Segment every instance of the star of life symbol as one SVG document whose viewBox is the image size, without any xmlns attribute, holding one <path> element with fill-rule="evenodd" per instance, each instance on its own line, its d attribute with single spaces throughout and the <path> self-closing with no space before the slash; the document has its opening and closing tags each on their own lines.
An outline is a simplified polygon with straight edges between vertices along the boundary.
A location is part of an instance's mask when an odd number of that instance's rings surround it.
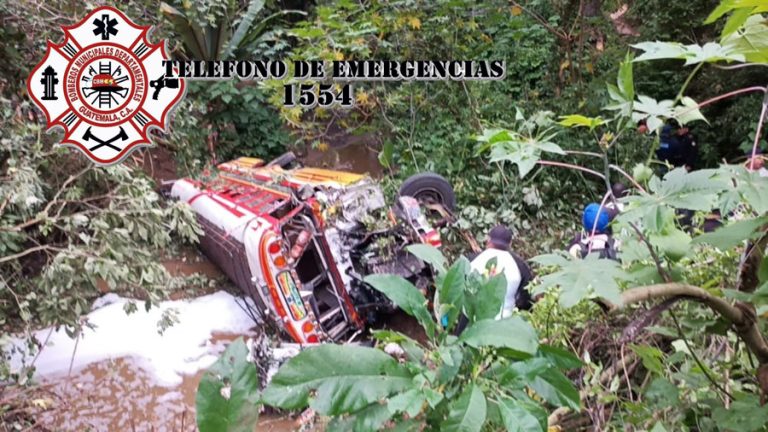
<svg viewBox="0 0 768 432">
<path fill-rule="evenodd" d="M 151 27 L 137 25 L 116 8 L 100 6 L 77 24 L 61 28 L 65 35 L 63 42 L 57 45 L 49 41 L 44 59 L 31 71 L 27 84 L 29 95 L 46 116 L 48 130 L 61 127 L 65 133 L 60 145 L 76 147 L 98 165 L 111 165 L 120 162 L 134 150 L 152 144 L 148 132 L 154 128 L 167 131 L 169 114 L 184 95 L 185 85 L 182 79 L 165 79 L 163 61 L 169 59 L 163 43 L 151 44 L 147 36 Z"/>
</svg>

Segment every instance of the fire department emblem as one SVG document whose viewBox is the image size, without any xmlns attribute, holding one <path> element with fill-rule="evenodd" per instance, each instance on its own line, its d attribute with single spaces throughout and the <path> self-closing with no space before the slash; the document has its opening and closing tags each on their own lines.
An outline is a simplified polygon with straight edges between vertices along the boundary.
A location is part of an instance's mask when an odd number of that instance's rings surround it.
<svg viewBox="0 0 768 432">
<path fill-rule="evenodd" d="M 150 27 L 137 25 L 117 9 L 110 7 L 99 7 L 74 26 L 63 26 L 64 41 L 57 45 L 48 41 L 46 55 L 33 70 L 27 82 L 29 95 L 46 116 L 48 130 L 59 127 L 64 129 L 64 137 L 59 145 L 77 147 L 89 158 L 99 165 L 111 165 L 119 162 L 135 149 L 152 144 L 149 138 L 150 128 L 166 129 L 170 112 L 181 99 L 185 88 L 183 80 L 178 78 L 165 78 L 163 61 L 168 59 L 163 42 L 156 44 L 150 43 L 147 37 Z"/>
</svg>

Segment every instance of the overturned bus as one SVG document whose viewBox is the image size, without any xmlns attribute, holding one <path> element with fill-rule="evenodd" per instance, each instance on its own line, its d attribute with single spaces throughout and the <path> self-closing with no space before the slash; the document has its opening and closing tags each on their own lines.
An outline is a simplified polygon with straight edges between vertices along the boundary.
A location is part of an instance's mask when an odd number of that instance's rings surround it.
<svg viewBox="0 0 768 432">
<path fill-rule="evenodd" d="M 431 268 L 405 249 L 409 244 L 424 243 L 439 247 L 441 243 L 439 232 L 429 222 L 426 215 L 437 207 L 443 215 L 455 207 L 455 196 L 450 184 L 442 177 L 433 173 L 418 174 L 405 180 L 393 206 L 386 205 L 380 186 L 367 176 L 345 172 L 304 167 L 289 153 L 268 163 L 256 158 L 242 158 L 218 165 L 218 172 L 207 180 L 180 179 L 164 184 L 165 195 L 190 203 L 204 231 L 199 247 L 255 304 L 255 318 L 298 343 L 343 342 L 354 340 L 368 326 L 397 309 L 386 297 L 365 283 L 362 277 L 376 273 L 399 274 L 424 291 L 431 285 Z"/>
</svg>

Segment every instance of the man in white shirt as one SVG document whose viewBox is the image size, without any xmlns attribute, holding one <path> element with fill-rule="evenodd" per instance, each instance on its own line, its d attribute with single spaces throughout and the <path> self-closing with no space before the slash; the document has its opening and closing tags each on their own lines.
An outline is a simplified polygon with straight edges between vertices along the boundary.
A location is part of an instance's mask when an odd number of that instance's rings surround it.
<svg viewBox="0 0 768 432">
<path fill-rule="evenodd" d="M 521 272 L 514 257 L 509 251 L 512 235 L 511 231 L 502 225 L 498 225 L 491 230 L 489 234 L 489 238 L 486 244 L 486 249 L 471 261 L 471 268 L 486 277 L 491 277 L 503 272 L 507 282 L 507 288 L 503 306 L 496 319 L 506 318 L 510 316 L 516 305 L 516 295 L 521 282 Z"/>
</svg>

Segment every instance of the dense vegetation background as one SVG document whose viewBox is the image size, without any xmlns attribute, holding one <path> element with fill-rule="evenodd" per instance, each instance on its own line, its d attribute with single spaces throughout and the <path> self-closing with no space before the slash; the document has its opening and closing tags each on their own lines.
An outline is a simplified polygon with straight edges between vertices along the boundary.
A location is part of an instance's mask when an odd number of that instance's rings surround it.
<svg viewBox="0 0 768 432">
<path fill-rule="evenodd" d="M 214 163 L 245 155 L 269 158 L 291 149 L 302 155 L 328 152 L 347 145 L 375 151 L 385 171 L 384 184 L 391 193 L 403 177 L 429 169 L 450 178 L 457 192 L 462 226 L 479 235 L 500 221 L 515 229 L 515 246 L 529 257 L 561 248 L 579 225 L 579 213 L 586 201 L 601 201 L 607 186 L 577 170 L 539 167 L 526 177 L 480 153 L 476 137 L 493 128 L 516 128 L 519 112 L 529 119 L 542 112 L 596 116 L 611 99 L 605 83 L 614 83 L 631 45 L 642 41 L 669 40 L 694 45 L 718 39 L 725 21 L 703 24 L 719 1 L 606 0 L 452 1 L 242 1 L 208 0 L 111 2 L 138 22 L 155 25 L 154 39 L 167 39 L 174 57 L 198 59 L 505 59 L 507 78 L 498 82 L 356 83 L 354 110 L 282 108 L 282 83 L 192 83 L 168 134 L 155 136 L 156 148 L 137 152 L 122 165 L 106 169 L 92 167 L 79 153 L 52 147 L 58 136 L 44 133 L 44 117 L 32 106 L 24 85 L 30 68 L 44 52 L 46 40 L 61 40 L 60 26 L 74 21 L 96 5 L 87 1 L 0 1 L 0 97 L 2 101 L 0 142 L 0 324 L 4 334 L 52 324 L 64 324 L 74 330 L 93 298 L 107 291 L 126 293 L 152 304 L 186 282 L 169 276 L 156 259 L 200 234 L 187 208 L 160 200 L 156 181 L 198 173 Z M 577 385 L 586 414 L 562 420 L 566 430 L 582 425 L 661 430 L 761 430 L 768 419 L 766 408 L 760 408 L 753 356 L 707 307 L 686 303 L 634 343 L 617 345 L 627 318 L 603 317 L 598 307 L 588 302 L 566 309 L 548 294 L 529 318 L 546 342 L 575 352 L 586 365 L 569 376 Z M 742 160 L 745 150 L 752 148 L 763 94 L 753 93 L 711 104 L 700 111 L 709 120 L 691 125 L 702 153 L 699 169 Z M 681 60 L 668 59 L 634 64 L 634 91 L 658 100 L 673 98 L 690 77 Z M 698 102 L 738 88 L 765 84 L 765 67 L 730 70 L 708 66 L 690 81 L 684 94 Z M 731 286 L 736 277 L 739 251 L 709 252 L 684 265 L 688 283 L 711 288 Z M 649 159 L 653 139 L 626 132 L 606 151 L 615 165 L 630 168 Z M 558 133 L 556 145 L 574 152 L 597 152 L 601 141 L 579 130 L 566 129 Z M 602 171 L 601 160 L 573 152 L 554 159 Z M 449 255 L 455 256 L 467 247 L 449 230 Z M 0 367 L 0 379 L 24 380 Z"/>
</svg>

